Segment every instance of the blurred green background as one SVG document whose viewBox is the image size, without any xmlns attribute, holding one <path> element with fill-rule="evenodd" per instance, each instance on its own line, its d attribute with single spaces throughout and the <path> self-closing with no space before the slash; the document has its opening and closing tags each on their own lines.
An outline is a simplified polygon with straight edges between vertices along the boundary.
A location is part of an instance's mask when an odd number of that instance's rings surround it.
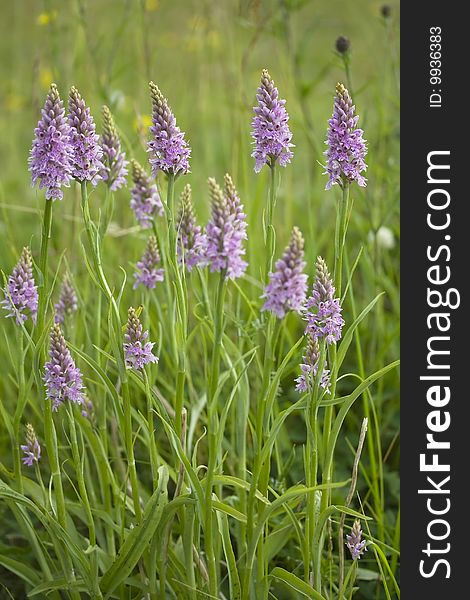
<svg viewBox="0 0 470 600">
<path fill-rule="evenodd" d="M 243 199 L 248 206 L 265 178 L 255 176 L 249 156 L 251 110 L 262 67 L 267 67 L 287 102 L 296 149 L 293 164 L 282 173 L 281 198 L 279 204 L 280 222 L 289 227 L 301 210 L 303 227 L 307 218 L 317 241 L 323 222 L 332 222 L 328 212 L 333 206 L 331 195 L 323 194 L 324 181 L 319 164 L 336 81 L 344 79 L 342 63 L 333 50 L 336 37 L 343 34 L 351 40 L 351 66 L 354 95 L 370 147 L 368 160 L 372 178 L 380 168 L 380 179 L 394 182 L 392 211 L 396 212 L 398 195 L 396 176 L 398 166 L 397 145 L 384 147 L 384 140 L 398 136 L 398 95 L 391 62 L 397 60 L 397 6 L 392 4 L 392 17 L 387 24 L 380 14 L 381 4 L 375 1 L 315 0 L 225 1 L 103 0 L 52 1 L 22 0 L 2 3 L 3 33 L 0 40 L 2 62 L 0 128 L 0 157 L 3 207 L 8 206 L 8 216 L 13 222 L 10 234 L 19 220 L 26 225 L 24 211 L 41 206 L 43 196 L 30 187 L 26 161 L 34 128 L 49 85 L 54 80 L 65 100 L 70 85 L 76 85 L 90 105 L 98 122 L 101 105 L 108 102 L 131 154 L 143 161 L 150 109 L 147 82 L 153 78 L 165 94 L 193 148 L 191 184 L 195 190 L 203 189 L 208 175 L 219 176 L 229 169 L 245 195 Z M 382 208 L 384 200 L 366 195 L 367 208 L 359 206 L 371 228 L 378 227 L 390 211 L 375 210 L 378 203 Z"/>
<path fill-rule="evenodd" d="M 325 193 L 321 164 L 327 121 L 331 115 L 336 81 L 349 84 L 368 143 L 369 186 L 364 190 L 353 187 L 354 209 L 348 236 L 348 253 L 350 265 L 363 246 L 363 254 L 354 278 L 355 302 L 361 310 L 381 289 L 387 296 L 360 331 L 367 374 L 399 357 L 399 6 L 390 2 L 391 14 L 386 20 L 381 13 L 382 3 L 369 0 L 218 0 L 61 0 L 19 0 L 2 3 L 2 34 L 0 38 L 0 269 L 9 274 L 24 244 L 30 243 L 37 256 L 40 238 L 43 193 L 31 188 L 27 160 L 34 128 L 51 81 L 56 82 L 65 101 L 71 84 L 77 86 L 93 112 L 100 132 L 100 109 L 105 102 L 112 110 L 127 154 L 147 166 L 145 147 L 151 107 L 147 83 L 154 79 L 167 98 L 192 147 L 191 174 L 184 180 L 192 183 L 194 204 L 201 221 L 208 217 L 207 177 L 232 173 L 249 218 L 248 256 L 251 277 L 259 277 L 259 266 L 254 259 L 262 244 L 261 221 L 269 173 L 254 174 L 249 123 L 262 68 L 267 67 L 287 104 L 295 147 L 292 164 L 282 171 L 275 221 L 278 254 L 287 241 L 292 225 L 300 225 L 305 237 L 309 275 L 313 273 L 315 257 L 320 253 L 332 264 L 336 190 Z M 383 469 L 382 487 L 383 515 L 372 514 L 385 526 L 385 540 L 394 545 L 399 497 L 398 457 L 399 413 L 398 373 L 391 373 L 375 387 L 373 399 L 376 413 L 371 435 L 380 440 Z M 130 191 L 125 189 L 116 193 L 116 209 L 104 260 L 119 278 L 118 264 L 130 272 L 144 249 L 129 205 Z M 80 225 L 78 201 L 72 188 L 54 207 L 54 232 L 51 251 L 57 258 L 65 246 L 72 271 L 84 273 L 78 240 Z M 5 336 L 12 335 L 13 324 L 0 320 L 0 393 L 7 407 L 14 397 L 8 373 L 11 368 Z M 351 82 L 346 81 L 343 61 L 334 49 L 337 36 L 345 35 L 351 42 L 350 61 Z M 347 423 L 351 443 L 355 445 L 363 412 L 358 403 Z M 345 458 L 338 468 L 337 479 L 350 472 L 351 452 L 346 442 L 343 449 Z M 0 456 L 10 453 L 6 432 L 0 428 Z M 389 228 L 389 248 L 375 234 L 380 227 Z M 373 513 L 380 503 L 369 502 L 365 484 L 365 508 Z M 356 358 L 352 351 L 346 368 L 357 372 Z M 370 457 L 365 450 L 363 465 L 366 470 Z M 345 306 L 346 321 L 351 318 L 350 305 Z"/>
</svg>

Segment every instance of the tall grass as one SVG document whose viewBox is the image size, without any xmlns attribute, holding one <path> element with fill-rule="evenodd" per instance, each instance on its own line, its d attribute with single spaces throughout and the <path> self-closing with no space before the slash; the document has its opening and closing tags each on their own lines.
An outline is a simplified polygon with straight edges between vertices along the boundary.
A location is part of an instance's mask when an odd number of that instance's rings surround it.
<svg viewBox="0 0 470 600">
<path fill-rule="evenodd" d="M 398 251 L 382 233 L 385 226 L 398 238 L 398 158 L 397 15 L 385 21 L 375 3 L 313 2 L 197 3 L 171 6 L 151 0 L 90 3 L 80 0 L 71 4 L 48 2 L 35 14 L 18 2 L 9 7 L 12 29 L 0 43 L 4 62 L 0 157 L 5 167 L 1 179 L 1 269 L 8 276 L 24 245 L 31 245 L 40 293 L 40 313 L 36 327 L 16 325 L 14 319 L 1 319 L 0 380 L 0 597 L 294 599 L 399 598 L 398 395 Z M 75 83 L 89 102 L 98 125 L 101 103 L 111 106 L 127 154 L 147 166 L 145 148 L 150 109 L 147 82 L 151 77 L 165 92 L 193 148 L 192 173 L 175 179 L 159 175 L 157 182 L 166 212 L 153 223 L 166 275 L 154 290 L 132 289 L 132 273 L 150 233 L 138 227 L 129 207 L 129 189 L 108 193 L 104 185 L 73 184 L 61 202 L 44 202 L 43 193 L 31 189 L 25 160 L 40 107 L 52 77 L 63 95 Z M 280 320 L 261 310 L 266 274 L 283 249 L 294 224 L 304 233 L 309 289 L 313 281 L 315 257 L 322 254 L 333 273 L 346 324 L 341 341 L 328 349 L 332 394 L 323 394 L 318 381 L 310 393 L 298 395 L 294 383 L 305 348 L 304 320 L 293 312 Z M 176 261 L 175 223 L 179 195 L 189 181 L 200 224 L 209 216 L 208 176 L 221 180 L 227 171 L 232 175 L 248 218 L 247 274 L 234 282 L 200 267 L 189 273 Z M 344 198 L 339 187 L 326 193 L 322 151 L 336 80 L 349 84 L 369 143 L 367 189 L 352 186 Z M 78 406 L 66 404 L 53 414 L 42 381 L 55 302 L 65 273 L 69 273 L 78 296 L 78 312 L 65 321 L 64 333 L 72 355 L 82 372 L 93 411 L 85 417 Z M 295 147 L 292 165 L 253 173 L 249 129 L 259 72 L 267 65 L 287 103 Z M 128 306 L 135 306 L 160 360 L 138 373 L 125 368 L 122 346 Z M 26 423 L 32 423 L 42 447 L 41 459 L 33 469 L 20 463 Z M 360 519 L 368 550 L 358 563 L 343 545 L 355 519 Z M 334 40 L 340 33 L 349 36 L 353 48 L 347 62 L 334 52 Z"/>
</svg>

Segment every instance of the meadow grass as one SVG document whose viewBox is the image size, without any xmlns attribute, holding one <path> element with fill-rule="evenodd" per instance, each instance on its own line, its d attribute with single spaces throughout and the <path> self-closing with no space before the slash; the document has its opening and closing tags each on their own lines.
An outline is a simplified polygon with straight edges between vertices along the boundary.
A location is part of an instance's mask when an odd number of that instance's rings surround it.
<svg viewBox="0 0 470 600">
<path fill-rule="evenodd" d="M 399 161 L 398 8 L 392 4 L 392 18 L 382 18 L 379 3 L 365 1 L 193 2 L 79 0 L 75 2 L 11 3 L 3 10 L 10 26 L 0 41 L 3 74 L 1 98 L 0 267 L 7 278 L 25 245 L 31 247 L 45 315 L 36 328 L 1 318 L 0 390 L 0 598 L 244 598 L 386 599 L 399 597 L 399 316 Z M 26 163 L 34 128 L 51 81 L 56 82 L 64 101 L 72 84 L 84 95 L 101 133 L 101 105 L 110 106 L 128 159 L 135 158 L 149 171 L 146 149 L 151 109 L 148 81 L 153 79 L 165 94 L 192 148 L 191 173 L 173 180 L 160 175 L 156 179 L 167 214 L 155 219 L 154 231 L 160 246 L 166 279 L 153 290 L 132 287 L 134 269 L 145 249 L 149 231 L 140 228 L 129 206 L 131 185 L 114 193 L 73 182 L 61 201 L 45 204 L 43 192 L 31 187 Z M 304 320 L 292 311 L 280 320 L 260 310 L 268 266 L 279 257 L 295 224 L 303 232 L 310 294 L 317 255 L 323 256 L 334 275 L 345 322 L 342 340 L 328 348 L 333 393 L 322 395 L 318 380 L 310 393 L 301 395 L 294 389 L 305 349 Z M 222 184 L 225 172 L 232 176 L 247 215 L 246 274 L 231 282 L 203 267 L 189 273 L 176 263 L 173 222 L 183 185 L 190 183 L 198 221 L 202 226 L 210 216 L 208 176 Z M 325 192 L 324 143 L 337 80 L 350 88 L 368 144 L 368 187 L 351 186 L 347 199 L 338 186 Z M 87 417 L 69 402 L 52 414 L 41 383 L 55 304 L 66 272 L 78 295 L 78 311 L 64 323 L 63 331 L 94 408 Z M 295 147 L 291 165 L 254 174 L 250 126 L 261 69 L 268 68 L 286 102 Z M 124 368 L 122 345 L 129 306 L 135 307 L 160 361 L 137 372 Z M 26 424 L 33 424 L 43 453 L 33 468 L 19 464 Z M 356 518 L 360 519 L 368 552 L 354 562 L 344 544 Z M 46 284 L 41 286 L 41 244 L 45 205 L 53 209 Z M 335 50 L 335 38 L 346 34 L 352 45 L 346 61 Z"/>
</svg>

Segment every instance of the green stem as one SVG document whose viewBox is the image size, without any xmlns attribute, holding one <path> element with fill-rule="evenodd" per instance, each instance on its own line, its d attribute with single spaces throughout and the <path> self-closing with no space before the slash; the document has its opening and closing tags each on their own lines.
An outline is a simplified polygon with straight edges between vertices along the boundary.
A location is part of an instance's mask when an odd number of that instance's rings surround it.
<svg viewBox="0 0 470 600">
<path fill-rule="evenodd" d="M 226 287 L 225 282 L 226 272 L 224 269 L 220 274 L 217 291 L 215 318 L 214 340 L 214 344 L 209 392 L 208 401 L 208 405 L 211 406 L 217 389 L 219 375 L 220 363 L 221 345 L 223 333 L 223 316 Z"/>
<path fill-rule="evenodd" d="M 96 228 L 92 221 L 89 208 L 87 185 L 85 180 L 81 184 L 82 212 L 86 231 L 92 253 L 93 265 L 95 269 L 95 274 L 101 287 L 113 309 L 116 322 L 120 327 L 121 323 L 119 309 L 113 295 L 104 273 L 102 265 L 99 238 Z"/>
<path fill-rule="evenodd" d="M 196 580 L 195 575 L 193 553 L 194 527 L 195 515 L 193 506 L 188 506 L 182 511 L 184 518 L 183 522 L 184 524 L 182 537 L 184 556 L 184 562 L 186 570 L 188 587 L 189 585 L 188 593 L 191 600 L 196 600 L 197 596 Z"/>
<path fill-rule="evenodd" d="M 349 200 L 349 183 L 343 182 L 342 196 L 338 198 L 337 209 L 337 214 L 335 232 L 335 252 L 334 275 L 334 284 L 337 298 L 342 298 L 342 280 L 343 258 L 345 238 L 346 234 Z"/>
<path fill-rule="evenodd" d="M 103 358 L 101 350 L 101 346 L 102 310 L 102 297 L 99 293 L 96 299 L 96 345 L 95 357 L 97 363 L 101 368 Z"/>
<path fill-rule="evenodd" d="M 128 381 L 122 381 L 123 413 L 124 411 L 124 430 L 126 450 L 131 488 L 135 515 L 138 523 L 142 520 L 142 512 L 140 504 L 139 489 L 134 453 L 132 428 L 131 406 Z"/>
<path fill-rule="evenodd" d="M 39 268 L 41 274 L 38 289 L 39 298 L 38 305 L 38 313 L 36 331 L 37 331 L 36 340 L 39 339 L 44 327 L 46 311 L 47 309 L 46 303 L 48 290 L 48 248 L 51 235 L 52 225 L 52 199 L 46 199 L 43 217 L 43 223 L 41 241 Z"/>
<path fill-rule="evenodd" d="M 52 412 L 52 401 L 47 397 L 45 402 L 44 431 L 46 446 L 56 499 L 57 519 L 61 526 L 66 530 L 66 513 L 65 502 L 58 456 L 56 431 L 54 426 Z"/>
<path fill-rule="evenodd" d="M 307 487 L 313 487 L 317 485 L 318 460 L 318 405 L 320 385 L 323 373 L 323 369 L 319 367 L 309 397 L 306 410 L 307 434 L 307 464 L 306 481 Z M 320 562 L 321 552 L 321 548 L 315 547 L 315 538 L 314 534 L 317 524 L 317 514 L 315 497 L 315 493 L 310 493 L 307 499 L 306 528 L 306 542 L 305 555 L 307 563 L 304 567 L 304 573 L 305 581 L 309 583 L 310 579 L 310 565 L 313 563 L 315 573 L 315 565 Z M 323 339 L 320 343 L 318 365 L 324 365 L 326 357 L 326 343 Z M 320 584 L 316 585 L 316 576 L 314 582 L 316 589 L 320 592 Z M 323 490 L 321 498 L 327 491 Z"/>
<path fill-rule="evenodd" d="M 153 487 L 154 492 L 158 484 L 158 456 L 155 438 L 154 417 L 153 400 L 150 388 L 150 384 L 147 372 L 144 367 L 143 373 L 145 384 L 147 404 L 147 422 L 149 439 L 151 468 Z"/>
<path fill-rule="evenodd" d="M 45 488 L 42 476 L 38 462 L 36 462 L 35 465 L 35 472 L 37 480 L 41 488 L 42 492 L 43 505 L 46 510 L 49 510 L 48 495 Z"/>
<path fill-rule="evenodd" d="M 172 174 L 168 174 L 167 201 L 167 211 L 168 233 L 170 256 L 169 258 L 172 264 L 176 259 L 176 252 L 177 254 L 176 243 L 175 216 L 174 213 L 174 190 L 175 176 Z"/>
<path fill-rule="evenodd" d="M 66 517 L 66 509 L 59 462 L 57 446 L 57 438 L 52 416 L 52 401 L 46 397 L 45 405 L 44 426 L 44 434 L 52 479 L 55 495 L 57 514 L 57 521 L 64 530 L 67 530 Z M 71 582 L 75 579 L 72 562 L 64 547 L 64 558 L 66 574 L 66 578 Z M 80 600 L 80 595 L 78 591 L 74 590 L 70 596 L 75 600 Z"/>
<path fill-rule="evenodd" d="M 268 281 L 269 274 L 272 270 L 273 261 L 275 250 L 275 234 L 272 222 L 273 222 L 273 218 L 276 201 L 276 166 L 274 161 L 270 166 L 270 171 L 271 175 L 270 182 L 270 188 L 268 202 L 266 211 L 265 228 L 265 234 L 266 252 L 267 258 L 265 274 L 265 282 Z"/>
<path fill-rule="evenodd" d="M 380 478 L 378 474 L 374 442 L 374 436 L 368 435 L 366 439 L 370 463 L 370 467 L 374 502 L 376 514 L 383 514 L 383 507 L 381 501 L 381 495 L 377 488 L 379 484 Z M 359 328 L 356 328 L 354 335 L 357 361 L 358 365 L 358 371 L 363 381 L 366 377 L 365 372 L 364 361 L 361 343 Z M 369 400 L 367 391 L 362 394 L 362 403 L 364 414 L 370 425 L 372 422 L 370 416 Z M 351 284 L 348 289 L 351 308 L 352 317 L 354 321 L 357 316 L 354 289 Z M 349 268 L 347 256 L 346 257 L 346 268 Z"/>
<path fill-rule="evenodd" d="M 96 531 L 85 482 L 83 470 L 83 465 L 78 444 L 74 413 L 73 412 L 73 407 L 70 402 L 68 406 L 68 413 L 70 432 L 70 439 L 72 451 L 72 456 L 76 473 L 81 503 L 82 503 L 87 517 L 88 523 L 89 540 L 90 548 L 94 549 L 96 545 Z M 98 583 L 98 565 L 96 552 L 92 550 L 90 558 L 92 573 L 92 578 L 95 583 L 93 589 L 91 590 L 96 598 L 102 598 Z"/>
<path fill-rule="evenodd" d="M 335 233 L 335 251 L 334 274 L 334 284 L 336 296 L 341 299 L 342 295 L 342 277 L 344 248 L 348 221 L 349 197 L 349 182 L 343 181 L 342 195 L 338 200 Z M 327 456 L 334 412 L 334 406 L 326 406 L 323 427 L 323 454 L 324 460 L 322 476 L 322 484 L 331 484 L 333 463 L 331 457 Z M 335 398 L 338 372 L 333 368 L 336 360 L 336 344 L 330 345 L 330 357 L 333 375 L 330 382 L 330 390 L 331 398 Z M 320 591 L 321 587 L 321 562 L 320 558 L 322 553 L 324 540 L 324 532 L 322 531 L 319 537 L 318 560 L 317 567 L 315 570 L 315 583 L 316 589 Z M 323 491 L 320 506 L 320 515 L 329 507 L 330 503 L 331 492 L 327 489 Z"/>
<path fill-rule="evenodd" d="M 218 416 L 216 395 L 219 378 L 221 346 L 223 333 L 223 316 L 226 285 L 225 281 L 226 271 L 222 270 L 220 274 L 217 292 L 215 318 L 214 343 L 212 359 L 212 363 L 207 402 L 208 410 L 208 438 L 209 450 L 207 477 L 205 495 L 205 524 L 204 537 L 208 564 L 209 586 L 209 592 L 215 597 L 218 593 L 218 586 L 217 567 L 214 548 L 212 498 L 212 483 L 216 466 L 217 450 Z"/>
<path fill-rule="evenodd" d="M 347 87 L 351 98 L 353 98 L 353 93 L 352 82 L 350 66 L 350 59 L 349 52 L 346 52 L 346 53 L 342 55 L 343 62 L 345 70 Z"/>
<path fill-rule="evenodd" d="M 177 311 L 176 334 L 178 353 L 178 364 L 177 381 L 175 397 L 175 429 L 178 436 L 181 434 L 182 420 L 182 413 L 184 402 L 184 390 L 186 371 L 186 351 L 187 329 L 187 304 L 182 279 L 181 272 L 177 260 L 177 235 L 175 223 L 174 188 L 175 176 L 171 173 L 168 177 L 168 183 L 166 207 L 167 222 L 168 226 L 169 260 L 172 269 L 176 291 L 176 303 Z"/>
<path fill-rule="evenodd" d="M 24 490 L 21 467 L 20 444 L 20 427 L 23 413 L 26 402 L 24 363 L 24 342 L 22 329 L 18 328 L 18 340 L 20 361 L 18 367 L 18 401 L 13 421 L 14 435 L 13 449 L 14 461 L 14 468 L 15 480 L 18 486 L 18 491 L 22 494 Z"/>
<path fill-rule="evenodd" d="M 259 459 L 263 445 L 266 405 L 271 373 L 274 362 L 273 342 L 275 318 L 270 312 L 268 317 L 264 347 L 263 372 L 263 378 L 256 413 L 256 421 L 255 426 L 257 445 L 254 468 L 248 497 L 247 514 L 247 524 L 246 528 L 248 545 L 253 535 L 256 500 L 255 493 L 258 487 L 258 481 L 260 481 L 260 491 L 266 495 L 269 481 L 269 468 L 270 460 L 267 459 L 265 465 L 260 464 Z M 266 263 L 264 277 L 264 282 L 268 282 L 269 274 L 272 270 L 273 260 L 275 252 L 275 232 L 273 226 L 273 218 L 276 201 L 276 165 L 274 161 L 270 166 L 270 182 L 269 195 L 266 210 L 264 214 L 264 234 L 266 250 Z M 264 536 L 263 530 L 257 549 L 257 594 L 264 596 L 265 590 L 261 589 L 264 578 L 264 550 L 263 546 Z M 246 565 L 244 584 L 244 598 L 248 597 L 251 580 L 251 567 Z M 261 514 L 264 509 L 263 503 L 259 502 L 257 511 Z"/>
<path fill-rule="evenodd" d="M 100 246 L 96 229 L 92 222 L 89 207 L 86 181 L 82 181 L 81 185 L 82 213 L 92 255 L 94 270 L 100 286 L 107 298 L 113 310 L 115 331 L 110 331 L 111 339 L 121 381 L 124 418 L 124 433 L 130 480 L 136 518 L 139 523 L 142 517 L 140 503 L 138 481 L 133 447 L 131 406 L 127 373 L 122 354 L 122 345 L 118 341 L 121 337 L 121 321 L 118 306 L 105 276 L 101 261 Z"/>
<path fill-rule="evenodd" d="M 171 284 L 169 274 L 170 273 L 168 252 L 163 243 L 157 227 L 156 221 L 153 218 L 152 223 L 153 232 L 157 242 L 158 248 L 160 253 L 163 267 L 166 274 L 164 281 L 168 309 L 167 313 L 167 317 L 169 321 L 168 326 L 168 331 L 172 333 L 174 332 L 174 313 L 172 305 L 172 299 Z M 169 335 L 174 360 L 176 365 L 178 359 L 178 349 L 177 340 L 175 335 Z"/>
<path fill-rule="evenodd" d="M 277 319 L 272 313 L 269 313 L 267 322 L 263 372 L 262 388 L 258 403 L 257 411 L 256 426 L 257 451 L 255 461 L 262 455 L 263 444 L 268 433 L 269 421 L 272 415 L 266 415 L 266 405 L 268 393 L 274 361 L 274 332 Z M 265 580 L 265 553 L 264 549 L 265 531 L 264 527 L 259 540 L 257 551 L 257 594 L 260 598 L 265 596 L 266 590 L 263 584 Z M 259 481 L 256 485 L 264 496 L 267 496 L 269 482 L 270 462 L 270 455 L 264 464 L 259 464 L 260 476 Z M 263 502 L 255 503 L 253 494 L 251 500 L 252 510 L 257 503 L 258 511 L 258 519 L 261 519 L 265 506 Z"/>
</svg>

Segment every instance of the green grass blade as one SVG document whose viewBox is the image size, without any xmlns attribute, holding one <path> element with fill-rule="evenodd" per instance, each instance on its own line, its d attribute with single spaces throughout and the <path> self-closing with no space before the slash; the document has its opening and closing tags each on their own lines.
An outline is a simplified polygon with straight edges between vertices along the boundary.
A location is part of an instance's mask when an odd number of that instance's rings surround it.
<svg viewBox="0 0 470 600">
<path fill-rule="evenodd" d="M 145 510 L 142 521 L 128 534 L 119 552 L 118 556 L 111 566 L 101 579 L 100 586 L 105 598 L 109 598 L 112 592 L 128 577 L 139 560 L 142 556 L 155 533 L 161 519 L 163 510 L 167 502 L 168 496 L 167 486 L 169 477 L 167 468 L 163 466 L 159 468 L 158 486 L 149 501 Z"/>
<path fill-rule="evenodd" d="M 295 575 L 280 567 L 276 567 L 270 572 L 270 577 L 280 580 L 290 588 L 312 600 L 326 600 L 324 596 L 307 583 L 299 578 Z"/>
</svg>

